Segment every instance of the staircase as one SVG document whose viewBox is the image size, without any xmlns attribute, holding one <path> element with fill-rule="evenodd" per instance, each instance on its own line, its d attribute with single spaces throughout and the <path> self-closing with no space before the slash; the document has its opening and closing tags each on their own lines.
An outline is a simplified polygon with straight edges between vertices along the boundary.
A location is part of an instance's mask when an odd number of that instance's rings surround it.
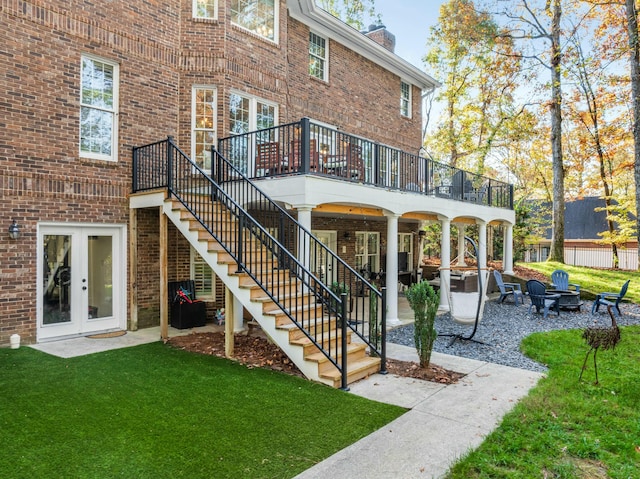
<svg viewBox="0 0 640 479">
<path fill-rule="evenodd" d="M 292 254 L 291 249 L 307 250 L 326 247 L 316 243 L 311 235 L 286 214 L 277 218 L 280 234 L 270 234 L 278 229 L 272 223 L 263 224 L 247 213 L 234 199 L 240 197 L 247 203 L 260 206 L 259 211 L 269 210 L 270 217 L 274 216 L 270 200 L 246 199 L 258 189 L 244 178 L 238 181 L 239 173 L 214 151 L 212 156 L 230 170 L 234 181 L 215 181 L 203 173 L 194 176 L 195 165 L 169 140 L 134 149 L 134 192 L 168 189 L 170 195 L 163 194 L 162 211 L 211 267 L 218 277 L 258 323 L 271 340 L 282 349 L 307 378 L 335 387 L 346 388 L 348 384 L 384 369 L 384 308 L 382 294 L 332 253 L 328 257 L 343 283 L 366 290 L 361 297 L 338 295 Z M 142 164 L 154 174 L 141 175 Z M 382 350 L 380 344 L 378 331 L 382 331 Z M 158 180 L 166 175 L 166 184 Z M 356 308 L 346 307 L 354 303 Z"/>
</svg>

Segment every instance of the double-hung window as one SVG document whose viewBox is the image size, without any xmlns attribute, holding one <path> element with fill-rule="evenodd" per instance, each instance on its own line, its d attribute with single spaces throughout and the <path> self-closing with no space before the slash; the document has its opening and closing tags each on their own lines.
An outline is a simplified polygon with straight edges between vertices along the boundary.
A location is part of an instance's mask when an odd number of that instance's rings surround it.
<svg viewBox="0 0 640 479">
<path fill-rule="evenodd" d="M 213 19 L 217 19 L 217 14 L 218 0 L 193 0 L 193 18 Z"/>
<path fill-rule="evenodd" d="M 117 130 L 119 69 L 117 64 L 86 55 L 81 58 L 80 124 L 80 157 L 108 160 L 117 160 Z"/>
<path fill-rule="evenodd" d="M 321 80 L 328 81 L 327 60 L 328 56 L 327 41 L 324 37 L 322 37 L 315 33 L 310 32 L 309 37 L 309 74 Z"/>
<path fill-rule="evenodd" d="M 231 0 L 231 21 L 235 24 L 251 32 L 274 42 L 277 37 L 278 13 L 278 0 Z"/>
<path fill-rule="evenodd" d="M 400 111 L 402 116 L 410 118 L 411 116 L 411 84 L 402 81 L 400 87 L 401 92 L 400 99 Z"/>
<path fill-rule="evenodd" d="M 216 118 L 215 114 L 216 110 L 216 90 L 214 87 L 202 86 L 194 86 L 192 92 L 192 155 L 197 165 L 207 172 L 211 172 L 211 147 L 215 144 L 216 138 Z"/>
</svg>

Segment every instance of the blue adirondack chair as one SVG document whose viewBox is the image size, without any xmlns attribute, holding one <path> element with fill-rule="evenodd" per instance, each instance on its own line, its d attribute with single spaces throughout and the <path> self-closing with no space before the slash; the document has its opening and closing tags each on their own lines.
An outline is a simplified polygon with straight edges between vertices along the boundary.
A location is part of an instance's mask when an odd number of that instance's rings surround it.
<svg viewBox="0 0 640 479">
<path fill-rule="evenodd" d="M 560 294 L 547 294 L 545 285 L 541 282 L 537 280 L 530 280 L 526 282 L 526 287 L 531 303 L 528 312 L 530 313 L 534 306 L 539 314 L 542 308 L 543 314 L 543 318 L 547 318 L 550 310 L 553 309 L 559 316 L 560 314 L 559 306 Z"/>
<path fill-rule="evenodd" d="M 614 312 L 617 316 L 621 316 L 621 312 L 619 308 L 619 304 L 625 295 L 627 291 L 630 280 L 627 280 L 622 287 L 619 293 L 609 292 L 598 293 L 592 307 L 592 314 L 597 313 L 601 305 L 606 306 L 611 306 Z"/>
<path fill-rule="evenodd" d="M 572 286 L 576 292 L 580 292 L 580 285 L 573 283 L 569 283 L 569 277 L 568 273 L 563 270 L 557 269 L 551 275 L 551 285 L 554 289 L 562 291 L 569 291 Z"/>
<path fill-rule="evenodd" d="M 524 306 L 524 296 L 519 283 L 505 283 L 500 272 L 496 270 L 493 271 L 495 281 L 500 291 L 500 297 L 498 298 L 498 302 L 501 303 L 508 297 L 512 295 L 515 303 L 517 306 L 521 302 Z"/>
</svg>

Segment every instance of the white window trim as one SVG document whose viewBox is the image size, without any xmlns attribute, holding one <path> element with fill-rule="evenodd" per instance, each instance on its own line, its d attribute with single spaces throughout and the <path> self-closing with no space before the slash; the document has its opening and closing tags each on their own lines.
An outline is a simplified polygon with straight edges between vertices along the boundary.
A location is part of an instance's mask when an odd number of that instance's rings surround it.
<svg viewBox="0 0 640 479">
<path fill-rule="evenodd" d="M 279 4 L 279 0 L 274 0 L 274 25 L 273 40 L 263 35 L 258 32 L 251 30 L 240 24 L 231 21 L 232 25 L 236 27 L 260 38 L 266 41 L 271 42 L 275 44 L 279 44 Z M 231 12 L 231 7 L 229 4 L 229 8 Z"/>
<path fill-rule="evenodd" d="M 409 81 L 401 80 L 400 96 L 401 100 L 401 106 L 400 110 L 401 116 L 408 118 L 412 118 L 412 85 Z M 402 85 L 405 84 L 408 86 L 408 98 L 406 98 L 407 102 L 407 110 L 406 114 L 403 112 L 402 103 L 405 99 L 402 93 Z"/>
<path fill-rule="evenodd" d="M 201 258 L 203 265 L 211 270 L 211 283 L 212 289 L 210 294 L 206 294 L 201 292 L 197 290 L 197 282 L 196 285 L 196 298 L 201 300 L 214 301 L 216 300 L 216 285 L 217 277 L 214 271 L 209 266 L 205 260 Z M 195 279 L 195 264 L 197 256 L 199 256 L 196 250 L 192 246 L 190 249 L 190 277 Z"/>
<path fill-rule="evenodd" d="M 250 101 L 249 112 L 249 121 L 248 132 L 257 131 L 257 118 L 258 114 L 257 107 L 257 103 L 262 103 L 270 106 L 274 108 L 274 127 L 279 125 L 279 106 L 277 103 L 237 90 L 231 90 L 229 98 L 233 95 L 237 95 Z M 229 117 L 229 110 L 227 110 L 227 120 Z M 229 108 L 229 103 L 227 103 L 227 108 Z M 229 135 L 234 135 L 230 131 Z"/>
<path fill-rule="evenodd" d="M 320 38 L 322 38 L 325 42 L 325 56 L 321 59 L 324 60 L 324 67 L 323 78 L 320 78 L 310 74 L 309 75 L 313 78 L 327 82 L 329 81 L 329 40 L 326 36 L 322 35 L 316 31 L 310 30 L 310 35 L 313 34 Z M 308 54 L 311 55 L 311 53 L 309 50 Z M 311 41 L 309 37 L 309 43 Z"/>
<path fill-rule="evenodd" d="M 377 251 L 371 253 L 368 249 L 368 245 L 366 241 L 364 243 L 367 249 L 364 255 L 368 260 L 368 257 L 372 256 L 376 258 L 377 266 L 378 270 L 386 268 L 386 266 L 381 264 L 380 250 L 381 246 L 380 241 L 380 233 L 375 231 L 355 231 L 356 239 L 356 246 L 358 242 L 356 237 L 359 235 L 367 235 L 372 234 L 377 237 Z M 375 272 L 376 267 L 372 267 L 371 264 L 369 266 L 372 272 Z M 356 251 L 355 256 L 364 256 Z M 362 264 L 362 266 L 370 262 L 369 261 L 365 261 Z"/>
<path fill-rule="evenodd" d="M 217 87 L 210 85 L 193 85 L 192 88 L 191 113 L 191 157 L 195 162 L 196 158 L 196 138 L 195 131 L 214 131 L 214 146 L 216 145 L 217 139 Z M 213 90 L 213 100 L 214 104 L 213 113 L 213 124 L 212 128 L 199 128 L 196 123 L 196 90 L 203 89 Z"/>
<path fill-rule="evenodd" d="M 214 3 L 214 16 L 212 17 L 207 17 L 199 16 L 197 15 L 198 5 L 198 1 L 196 0 L 192 0 L 192 14 L 193 18 L 203 20 L 217 20 L 218 18 L 218 13 L 219 1 L 217 0 Z"/>
<path fill-rule="evenodd" d="M 82 150 L 81 137 L 81 132 L 82 124 L 79 125 L 78 136 L 78 146 L 79 156 L 83 158 L 118 162 L 118 145 L 119 101 L 119 64 L 117 63 L 95 55 L 85 53 L 81 55 L 80 64 L 80 90 L 78 99 L 80 104 L 79 114 L 81 119 L 81 113 L 84 106 L 82 103 L 82 62 L 84 58 L 110 65 L 113 67 L 113 110 L 111 110 L 113 117 L 113 128 L 111 142 L 111 155 L 106 155 L 88 152 Z M 96 107 L 86 106 L 90 108 Z"/>
</svg>

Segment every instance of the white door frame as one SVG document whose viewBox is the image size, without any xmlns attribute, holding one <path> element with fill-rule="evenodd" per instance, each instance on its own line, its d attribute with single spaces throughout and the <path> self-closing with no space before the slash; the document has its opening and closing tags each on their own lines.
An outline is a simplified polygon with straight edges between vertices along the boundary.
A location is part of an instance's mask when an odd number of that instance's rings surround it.
<svg viewBox="0 0 640 479">
<path fill-rule="evenodd" d="M 333 252 L 337 255 L 337 234 L 338 234 L 336 230 L 316 230 L 312 230 L 312 234 L 320 239 L 323 237 L 327 238 L 326 246 Z M 326 273 L 327 278 L 324 278 L 325 283 L 329 285 L 336 279 L 337 271 L 330 271 Z M 331 263 L 328 265 L 331 266 Z"/>
<path fill-rule="evenodd" d="M 37 322 L 36 335 L 38 342 L 85 335 L 109 330 L 126 329 L 127 307 L 127 285 L 126 278 L 127 260 L 126 225 L 115 224 L 103 225 L 73 223 L 39 223 L 37 231 L 37 264 L 36 287 Z M 80 269 L 77 274 L 71 274 L 70 291 L 71 289 L 70 321 L 44 325 L 44 300 L 43 296 L 44 276 L 44 239 L 45 235 L 66 235 L 71 237 L 72 264 L 76 270 Z M 87 289 L 88 253 L 88 241 L 91 236 L 112 236 L 112 268 L 111 315 L 93 318 L 89 313 Z"/>
</svg>

